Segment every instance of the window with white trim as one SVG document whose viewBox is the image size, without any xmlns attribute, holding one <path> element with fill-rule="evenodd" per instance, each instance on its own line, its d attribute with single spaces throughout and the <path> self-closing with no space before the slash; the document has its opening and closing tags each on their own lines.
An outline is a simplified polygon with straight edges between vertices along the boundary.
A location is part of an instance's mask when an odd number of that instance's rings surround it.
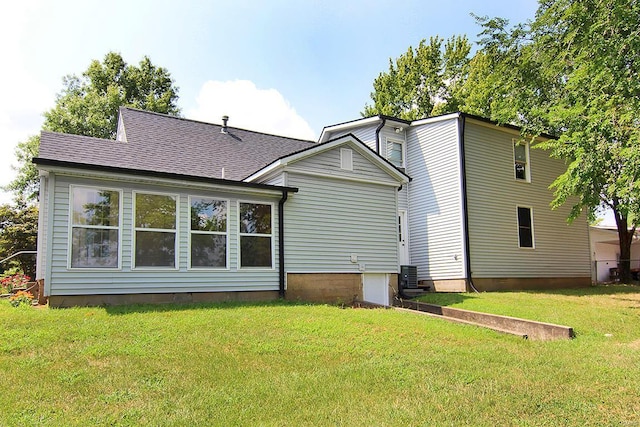
<svg viewBox="0 0 640 427">
<path fill-rule="evenodd" d="M 119 246 L 121 219 L 120 207 L 121 191 L 86 187 L 70 186 L 71 199 L 70 241 L 71 246 L 69 264 L 69 268 L 119 268 Z"/>
<path fill-rule="evenodd" d="M 387 160 L 395 166 L 399 168 L 405 168 L 405 163 L 404 142 L 397 140 L 387 139 L 386 156 Z"/>
<path fill-rule="evenodd" d="M 273 268 L 273 235 L 272 212 L 273 207 L 271 204 L 239 202 L 239 215 L 240 267 L 262 267 Z"/>
<path fill-rule="evenodd" d="M 514 167 L 515 179 L 523 181 L 530 182 L 529 150 L 529 144 L 525 142 L 519 141 L 514 139 L 513 142 L 514 163 Z"/>
<path fill-rule="evenodd" d="M 135 207 L 134 212 L 134 243 L 135 247 L 134 260 L 134 267 L 176 267 L 177 247 L 177 196 L 168 194 L 140 193 L 134 192 Z"/>
<path fill-rule="evenodd" d="M 190 268 L 227 268 L 228 239 L 227 230 L 227 220 L 228 204 L 227 200 L 218 200 L 210 198 L 192 196 L 189 200 L 190 204 Z"/>
<path fill-rule="evenodd" d="M 533 220 L 532 209 L 527 207 L 517 207 L 518 236 L 519 240 L 519 248 L 534 248 Z"/>
</svg>

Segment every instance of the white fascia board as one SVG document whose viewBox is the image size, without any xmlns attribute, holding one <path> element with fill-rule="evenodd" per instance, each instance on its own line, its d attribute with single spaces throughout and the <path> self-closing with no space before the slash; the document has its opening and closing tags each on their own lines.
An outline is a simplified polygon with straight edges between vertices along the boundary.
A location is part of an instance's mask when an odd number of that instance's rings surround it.
<svg viewBox="0 0 640 427">
<path fill-rule="evenodd" d="M 373 116 L 367 118 L 359 119 L 339 124 L 324 127 L 320 136 L 318 142 L 321 143 L 328 139 L 327 134 L 331 132 L 335 132 L 352 129 L 358 127 L 370 124 L 379 123 L 382 119 L 378 116 Z"/>
<path fill-rule="evenodd" d="M 412 127 L 427 124 L 459 118 L 461 114 L 458 112 L 454 113 L 446 114 L 445 115 L 433 117 L 412 121 L 410 125 Z"/>
<path fill-rule="evenodd" d="M 246 182 L 254 182 L 267 174 L 276 170 L 279 168 L 283 168 L 290 164 L 345 144 L 352 144 L 352 147 L 362 155 L 379 166 L 389 174 L 400 182 L 405 183 L 409 182 L 407 176 L 403 174 L 380 157 L 362 143 L 356 140 L 353 135 L 348 134 L 329 142 L 321 143 L 311 148 L 298 153 L 285 157 L 258 171 L 244 180 Z"/>
<path fill-rule="evenodd" d="M 265 176 L 270 173 L 276 170 L 285 166 L 288 162 L 283 162 L 283 159 L 279 159 L 260 170 L 256 172 L 250 176 L 244 179 L 243 182 L 254 182 L 258 179 Z"/>
</svg>

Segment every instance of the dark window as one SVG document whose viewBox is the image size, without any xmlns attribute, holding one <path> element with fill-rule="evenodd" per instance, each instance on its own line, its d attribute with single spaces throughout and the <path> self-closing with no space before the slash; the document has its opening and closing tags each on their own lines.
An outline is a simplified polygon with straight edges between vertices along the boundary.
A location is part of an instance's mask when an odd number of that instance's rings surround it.
<svg viewBox="0 0 640 427">
<path fill-rule="evenodd" d="M 518 207 L 517 210 L 518 219 L 519 241 L 519 247 L 524 248 L 534 248 L 533 232 L 532 213 L 530 208 Z"/>
<path fill-rule="evenodd" d="M 240 203 L 239 215 L 240 241 L 240 267 L 273 267 L 272 244 L 272 205 L 268 204 L 244 203 Z"/>
</svg>

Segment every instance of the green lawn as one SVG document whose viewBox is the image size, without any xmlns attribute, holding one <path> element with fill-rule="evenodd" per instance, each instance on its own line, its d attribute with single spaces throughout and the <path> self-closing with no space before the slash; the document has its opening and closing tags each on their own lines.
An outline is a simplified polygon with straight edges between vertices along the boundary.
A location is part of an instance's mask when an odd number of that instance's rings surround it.
<svg viewBox="0 0 640 427">
<path fill-rule="evenodd" d="M 12 308 L 6 300 L 0 301 L 0 426 L 50 425 L 55 426 L 78 425 L 192 426 L 207 425 L 339 425 L 344 426 L 501 425 L 640 425 L 640 288 L 619 286 L 549 293 L 501 293 L 428 295 L 428 301 L 456 306 L 574 326 L 578 336 L 574 340 L 547 342 L 529 341 L 483 329 L 393 310 L 344 309 L 332 306 L 281 303 L 244 305 L 136 306 L 113 308 L 43 309 Z"/>
</svg>

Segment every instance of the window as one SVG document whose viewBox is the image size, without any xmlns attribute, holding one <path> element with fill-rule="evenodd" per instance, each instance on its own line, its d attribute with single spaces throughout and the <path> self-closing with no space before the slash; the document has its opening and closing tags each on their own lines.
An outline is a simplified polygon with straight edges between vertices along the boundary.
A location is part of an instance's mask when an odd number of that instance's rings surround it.
<svg viewBox="0 0 640 427">
<path fill-rule="evenodd" d="M 119 268 L 120 212 L 121 191 L 112 190 L 71 186 L 70 191 L 71 195 L 70 212 L 71 219 L 70 242 L 71 246 L 69 264 L 69 268 Z"/>
<path fill-rule="evenodd" d="M 353 170 L 353 154 L 351 149 L 345 148 L 341 148 L 340 151 L 341 169 L 348 170 Z"/>
<path fill-rule="evenodd" d="M 530 182 L 529 159 L 529 145 L 525 142 L 520 142 L 516 140 L 513 140 L 514 161 L 515 173 L 515 179 Z"/>
<path fill-rule="evenodd" d="M 387 160 L 395 166 L 399 168 L 405 168 L 404 157 L 404 143 L 400 141 L 387 140 Z"/>
<path fill-rule="evenodd" d="M 241 202 L 239 208 L 240 267 L 267 267 L 271 268 L 273 266 L 272 243 L 272 204 L 247 203 Z"/>
<path fill-rule="evenodd" d="M 533 226 L 532 213 L 532 209 L 525 207 L 517 207 L 518 232 L 519 238 L 519 248 L 534 248 Z"/>
<path fill-rule="evenodd" d="M 134 267 L 176 267 L 176 254 L 177 196 L 173 195 L 140 193 L 134 193 L 135 206 L 134 221 L 135 243 L 135 254 Z"/>
<path fill-rule="evenodd" d="M 190 268 L 227 268 L 227 201 L 196 197 L 190 197 Z"/>
</svg>

